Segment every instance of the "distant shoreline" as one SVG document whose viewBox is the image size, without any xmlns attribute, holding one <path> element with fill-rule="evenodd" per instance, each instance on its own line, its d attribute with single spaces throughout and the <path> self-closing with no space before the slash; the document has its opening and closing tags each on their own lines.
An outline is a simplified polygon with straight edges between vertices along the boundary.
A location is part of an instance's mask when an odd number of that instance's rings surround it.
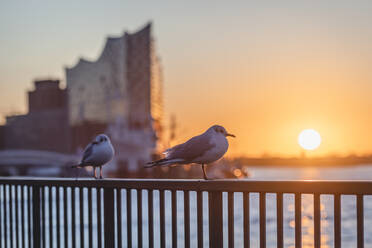
<svg viewBox="0 0 372 248">
<path fill-rule="evenodd" d="M 354 156 L 352 157 L 327 157 L 305 158 L 274 158 L 276 157 L 268 158 L 236 158 L 231 160 L 231 162 L 246 166 L 265 166 L 270 167 L 281 166 L 292 167 L 296 166 L 309 167 L 321 167 L 328 166 L 326 167 L 341 166 L 369 165 L 372 165 L 372 156 L 364 157 L 360 157 Z"/>
</svg>

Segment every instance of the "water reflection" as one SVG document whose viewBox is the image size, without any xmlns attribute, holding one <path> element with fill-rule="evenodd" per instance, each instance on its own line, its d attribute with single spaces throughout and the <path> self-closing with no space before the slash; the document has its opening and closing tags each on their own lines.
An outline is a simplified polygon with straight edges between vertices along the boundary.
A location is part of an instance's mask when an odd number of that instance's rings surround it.
<svg viewBox="0 0 372 248">
<path fill-rule="evenodd" d="M 363 166 L 324 168 L 293 168 L 279 167 L 275 168 L 253 167 L 248 168 L 254 180 L 372 180 L 372 166 L 364 165 Z M 356 198 L 356 196 L 343 195 L 341 198 L 341 241 L 342 247 L 357 247 Z M 321 221 L 321 247 L 325 248 L 334 247 L 334 219 L 333 208 L 334 204 L 332 195 L 321 195 L 320 199 Z M 314 247 L 314 220 L 313 195 L 305 193 L 302 197 L 302 247 Z M 284 247 L 294 247 L 294 232 L 295 228 L 294 205 L 294 198 L 293 194 L 285 194 L 283 198 L 284 220 Z M 372 196 L 364 196 L 364 221 L 365 247 L 372 247 L 372 229 Z M 268 240 L 267 247 L 276 247 L 276 204 L 274 195 L 273 202 L 267 200 L 268 211 L 272 213 L 274 219 L 268 219 L 267 226 L 267 232 Z M 251 247 L 258 247 L 259 243 L 251 240 Z M 256 239 L 256 235 L 251 238 Z M 258 207 L 257 203 L 254 207 Z"/>
</svg>

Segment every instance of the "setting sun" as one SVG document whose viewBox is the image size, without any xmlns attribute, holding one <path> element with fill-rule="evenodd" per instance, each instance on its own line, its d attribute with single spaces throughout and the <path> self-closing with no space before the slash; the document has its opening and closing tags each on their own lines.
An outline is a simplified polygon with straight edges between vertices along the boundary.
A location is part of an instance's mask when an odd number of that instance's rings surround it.
<svg viewBox="0 0 372 248">
<path fill-rule="evenodd" d="M 300 146 L 304 149 L 309 150 L 313 150 L 317 148 L 318 148 L 321 143 L 321 137 L 319 133 L 316 130 L 312 129 L 306 129 L 302 131 L 301 132 L 298 137 L 298 142 Z"/>
</svg>

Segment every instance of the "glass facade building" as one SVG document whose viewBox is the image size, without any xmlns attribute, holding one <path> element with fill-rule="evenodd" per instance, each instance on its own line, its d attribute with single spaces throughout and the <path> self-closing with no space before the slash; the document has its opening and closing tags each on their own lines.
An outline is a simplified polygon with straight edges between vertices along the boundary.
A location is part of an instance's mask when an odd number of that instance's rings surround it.
<svg viewBox="0 0 372 248">
<path fill-rule="evenodd" d="M 156 53 L 151 22 L 141 29 L 133 33 L 125 32 L 121 37 L 108 37 L 102 52 L 96 61 L 89 61 L 81 58 L 75 66 L 66 69 L 66 80 L 68 95 L 69 123 L 78 130 L 72 135 L 75 140 L 75 146 L 81 146 L 90 139 L 97 133 L 103 131 L 112 133 L 112 138 L 116 139 L 117 147 L 124 147 L 128 150 L 146 151 L 147 156 L 141 159 L 146 160 L 161 141 L 163 111 L 162 92 L 162 75 L 159 57 Z M 79 136 L 86 125 L 93 126 L 99 126 L 101 130 L 92 129 L 92 134 L 85 133 L 83 138 Z"/>
</svg>

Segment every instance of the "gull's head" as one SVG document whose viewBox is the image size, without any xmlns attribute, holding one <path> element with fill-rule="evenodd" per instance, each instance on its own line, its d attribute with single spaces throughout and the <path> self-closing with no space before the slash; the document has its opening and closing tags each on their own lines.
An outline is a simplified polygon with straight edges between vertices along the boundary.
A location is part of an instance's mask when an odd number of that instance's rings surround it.
<svg viewBox="0 0 372 248">
<path fill-rule="evenodd" d="M 101 144 L 110 142 L 110 140 L 108 136 L 104 134 L 101 134 L 97 135 L 93 142 L 93 143 L 97 144 Z"/>
<path fill-rule="evenodd" d="M 224 127 L 219 125 L 215 125 L 211 127 L 207 130 L 213 133 L 218 135 L 222 135 L 226 137 L 231 136 L 229 137 L 234 137 L 235 139 L 235 135 L 228 133 Z"/>
</svg>

